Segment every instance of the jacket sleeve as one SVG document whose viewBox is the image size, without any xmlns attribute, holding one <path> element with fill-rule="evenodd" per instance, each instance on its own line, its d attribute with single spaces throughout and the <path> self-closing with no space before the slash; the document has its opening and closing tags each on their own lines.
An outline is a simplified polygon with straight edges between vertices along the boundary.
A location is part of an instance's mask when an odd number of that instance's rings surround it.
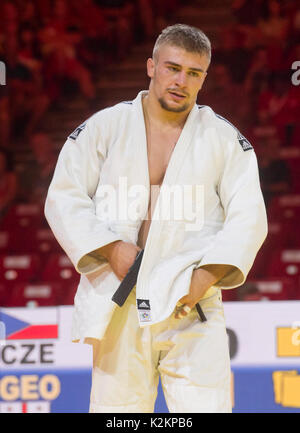
<svg viewBox="0 0 300 433">
<path fill-rule="evenodd" d="M 91 252 L 121 238 L 110 230 L 105 223 L 95 215 L 95 205 L 93 199 L 100 177 L 101 169 L 106 156 L 106 150 L 103 137 L 99 134 L 99 128 L 92 116 L 85 124 L 80 125 L 68 138 L 61 150 L 45 202 L 45 216 L 57 240 L 72 262 L 79 273 L 87 274 L 95 271 L 108 262 L 103 258 L 94 256 Z"/>
<path fill-rule="evenodd" d="M 253 264 L 256 255 L 267 235 L 267 219 L 265 205 L 260 186 L 258 167 L 255 152 L 248 141 L 238 133 L 233 135 L 223 143 L 224 155 L 223 169 L 219 180 L 218 193 L 224 212 L 224 220 L 223 227 L 217 234 L 213 246 L 204 256 L 197 267 L 210 264 L 225 264 L 233 266 L 232 270 L 215 285 L 224 288 L 232 288 L 243 284 Z"/>
</svg>

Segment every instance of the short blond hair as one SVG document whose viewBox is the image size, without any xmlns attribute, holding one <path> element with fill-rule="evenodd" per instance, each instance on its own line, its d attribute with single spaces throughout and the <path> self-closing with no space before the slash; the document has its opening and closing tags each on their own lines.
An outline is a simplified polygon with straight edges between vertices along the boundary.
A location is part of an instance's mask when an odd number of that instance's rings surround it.
<svg viewBox="0 0 300 433">
<path fill-rule="evenodd" d="M 157 58 L 157 54 L 159 49 L 161 45 L 169 45 L 182 48 L 189 52 L 198 53 L 201 55 L 205 54 L 210 62 L 211 58 L 211 45 L 210 41 L 206 35 L 199 29 L 195 27 L 189 25 L 183 24 L 176 24 L 171 26 L 166 27 L 161 33 L 156 40 L 153 50 L 153 59 Z"/>
</svg>

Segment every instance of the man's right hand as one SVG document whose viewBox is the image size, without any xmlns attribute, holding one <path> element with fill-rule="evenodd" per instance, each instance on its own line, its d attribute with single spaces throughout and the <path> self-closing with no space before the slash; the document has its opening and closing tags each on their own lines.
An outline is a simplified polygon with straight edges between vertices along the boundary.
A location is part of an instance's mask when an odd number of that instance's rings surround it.
<svg viewBox="0 0 300 433">
<path fill-rule="evenodd" d="M 126 275 L 128 271 L 133 264 L 135 260 L 137 253 L 142 249 L 134 244 L 122 241 L 115 241 L 97 250 L 97 254 L 98 253 L 105 257 L 108 261 L 113 271 L 117 275 L 118 279 L 122 281 Z"/>
</svg>

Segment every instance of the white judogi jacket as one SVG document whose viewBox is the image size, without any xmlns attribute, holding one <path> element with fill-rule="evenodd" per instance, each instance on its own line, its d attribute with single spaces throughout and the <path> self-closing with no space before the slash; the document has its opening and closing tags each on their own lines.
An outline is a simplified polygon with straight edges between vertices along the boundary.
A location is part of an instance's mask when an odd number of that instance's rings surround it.
<svg viewBox="0 0 300 433">
<path fill-rule="evenodd" d="M 179 299 L 188 293 L 192 273 L 195 267 L 210 264 L 228 264 L 234 267 L 232 271 L 206 293 L 206 297 L 212 295 L 216 290 L 237 287 L 244 282 L 256 255 L 267 234 L 267 223 L 264 203 L 260 187 L 256 156 L 252 147 L 233 125 L 213 112 L 210 107 L 195 104 L 188 117 L 169 162 L 157 201 L 146 244 L 136 286 L 137 299 L 146 300 L 150 307 L 147 315 L 139 315 L 140 326 L 147 326 L 162 321 L 172 313 Z M 93 251 L 113 241 L 120 240 L 136 243 L 141 224 L 147 214 L 150 190 L 145 126 L 142 105 L 142 90 L 132 102 L 124 102 L 97 112 L 69 136 L 60 153 L 45 205 L 46 218 L 55 236 L 81 276 L 74 303 L 72 340 L 82 340 L 86 337 L 102 338 L 115 308 L 120 308 L 111 299 L 120 282 L 105 259 L 101 261 L 92 256 Z M 88 275 L 98 270 L 92 277 Z M 171 186 L 174 194 L 170 193 Z"/>
</svg>

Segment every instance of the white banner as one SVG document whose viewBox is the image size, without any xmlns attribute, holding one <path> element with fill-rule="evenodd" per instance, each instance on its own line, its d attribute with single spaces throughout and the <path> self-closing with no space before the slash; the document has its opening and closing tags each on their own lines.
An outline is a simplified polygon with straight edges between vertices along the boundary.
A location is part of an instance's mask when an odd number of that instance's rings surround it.
<svg viewBox="0 0 300 433">
<path fill-rule="evenodd" d="M 224 302 L 224 310 L 227 328 L 230 340 L 231 348 L 231 366 L 235 366 L 290 365 L 300 362 L 300 301 L 252 301 L 250 302 Z"/>
<path fill-rule="evenodd" d="M 43 368 L 49 369 L 58 368 L 92 368 L 92 349 L 90 345 L 84 344 L 76 344 L 71 342 L 71 329 L 73 306 L 57 307 L 19 308 L 6 308 L 0 309 L 0 320 L 2 323 L 2 333 L 5 333 L 0 340 L 0 370 Z"/>
<path fill-rule="evenodd" d="M 63 306 L 61 307 L 18 308 L 10 308 L 0 309 L 0 323 L 2 321 L 0 341 L 0 370 L 43 368 L 49 369 L 58 368 L 92 368 L 92 351 L 90 345 L 71 343 L 72 306 Z M 252 301 L 250 302 L 224 302 L 224 309 L 227 329 L 229 340 L 232 366 L 291 365 L 300 362 L 300 301 Z"/>
</svg>

